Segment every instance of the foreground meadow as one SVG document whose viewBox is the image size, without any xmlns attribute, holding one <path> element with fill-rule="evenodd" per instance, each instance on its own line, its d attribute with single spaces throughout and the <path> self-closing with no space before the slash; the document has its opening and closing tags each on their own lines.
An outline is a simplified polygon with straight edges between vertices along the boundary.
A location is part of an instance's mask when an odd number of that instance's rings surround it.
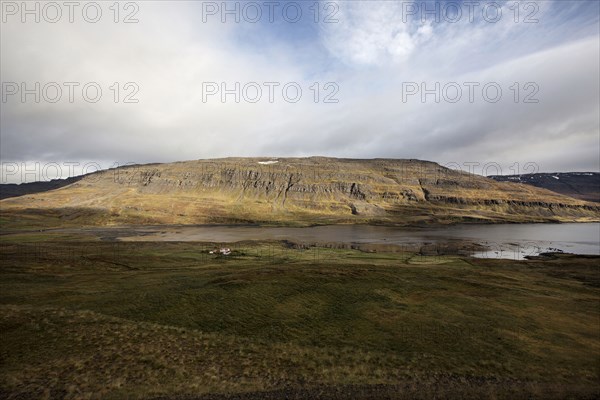
<svg viewBox="0 0 600 400">
<path fill-rule="evenodd" d="M 476 259 L 464 256 L 422 255 L 410 252 L 366 252 L 358 250 L 295 246 L 284 242 L 241 242 L 227 245 L 233 250 L 229 256 L 209 254 L 216 244 L 188 242 L 106 242 L 94 237 L 39 233 L 0 235 L 0 398 L 142 398 L 181 399 L 320 398 L 324 399 L 485 398 L 590 399 L 600 397 L 600 271 L 597 257 L 557 255 L 522 261 Z"/>
</svg>

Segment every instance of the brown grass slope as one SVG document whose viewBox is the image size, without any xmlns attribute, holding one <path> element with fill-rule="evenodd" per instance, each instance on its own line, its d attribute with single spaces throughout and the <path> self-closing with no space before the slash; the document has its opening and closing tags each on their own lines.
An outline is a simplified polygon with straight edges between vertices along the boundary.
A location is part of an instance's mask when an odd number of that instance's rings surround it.
<svg viewBox="0 0 600 400">
<path fill-rule="evenodd" d="M 2 200 L 0 204 L 1 221 L 6 228 L 17 220 L 30 222 L 32 226 L 53 222 L 94 225 L 151 224 L 269 223 L 298 225 L 329 223 L 355 223 L 400 224 L 473 222 L 580 222 L 600 220 L 600 206 L 528 185 L 496 181 L 480 176 L 445 168 L 433 162 L 414 160 L 376 159 L 369 160 L 311 157 L 307 158 L 229 158 L 128 166 L 90 174 L 73 184 L 51 191 Z"/>
</svg>

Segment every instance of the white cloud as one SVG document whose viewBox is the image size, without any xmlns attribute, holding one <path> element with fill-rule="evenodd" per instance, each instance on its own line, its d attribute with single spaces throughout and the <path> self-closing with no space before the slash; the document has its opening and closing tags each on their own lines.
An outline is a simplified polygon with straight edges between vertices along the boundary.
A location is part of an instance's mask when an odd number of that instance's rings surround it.
<svg viewBox="0 0 600 400">
<path fill-rule="evenodd" d="M 390 62 L 395 63 L 401 62 L 409 58 L 417 46 L 424 42 L 432 36 L 432 30 L 431 23 L 416 21 L 407 18 L 404 23 L 403 2 L 390 1 L 372 2 L 358 1 L 356 2 L 336 2 L 339 8 L 339 18 L 340 23 L 324 25 L 325 45 L 331 53 L 345 62 L 370 65 L 371 64 L 379 65 Z"/>
</svg>

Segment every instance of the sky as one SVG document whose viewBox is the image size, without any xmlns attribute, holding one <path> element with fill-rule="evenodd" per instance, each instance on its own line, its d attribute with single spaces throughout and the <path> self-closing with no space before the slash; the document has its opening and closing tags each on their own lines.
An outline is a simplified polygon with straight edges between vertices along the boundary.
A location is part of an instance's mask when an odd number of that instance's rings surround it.
<svg viewBox="0 0 600 400">
<path fill-rule="evenodd" d="M 537 172 L 600 171 L 600 47 L 599 2 L 593 1 L 426 1 L 192 1 L 76 2 L 72 8 L 61 2 L 1 1 L 0 68 L 2 87 L 0 118 L 1 184 L 60 178 L 129 163 L 166 162 L 225 157 L 296 157 L 313 156 L 422 159 L 484 175 Z"/>
</svg>

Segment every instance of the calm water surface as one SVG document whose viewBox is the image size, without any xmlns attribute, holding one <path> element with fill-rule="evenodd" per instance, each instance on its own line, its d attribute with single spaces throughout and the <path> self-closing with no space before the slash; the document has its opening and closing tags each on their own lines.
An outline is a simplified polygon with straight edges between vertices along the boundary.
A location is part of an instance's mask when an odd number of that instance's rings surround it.
<svg viewBox="0 0 600 400">
<path fill-rule="evenodd" d="M 287 240 L 298 243 L 313 244 L 328 243 L 361 244 L 419 245 L 451 243 L 459 241 L 475 243 L 486 247 L 487 251 L 475 252 L 474 256 L 483 257 L 521 259 L 528 255 L 536 255 L 542 252 L 559 251 L 580 254 L 600 255 L 600 223 L 577 224 L 506 224 L 484 225 L 459 225 L 425 228 L 405 228 L 357 225 L 339 225 L 297 228 L 249 226 L 192 226 L 162 227 L 135 227 L 131 233 L 123 232 L 118 239 L 125 240 L 198 241 L 227 243 L 248 240 Z"/>
</svg>

